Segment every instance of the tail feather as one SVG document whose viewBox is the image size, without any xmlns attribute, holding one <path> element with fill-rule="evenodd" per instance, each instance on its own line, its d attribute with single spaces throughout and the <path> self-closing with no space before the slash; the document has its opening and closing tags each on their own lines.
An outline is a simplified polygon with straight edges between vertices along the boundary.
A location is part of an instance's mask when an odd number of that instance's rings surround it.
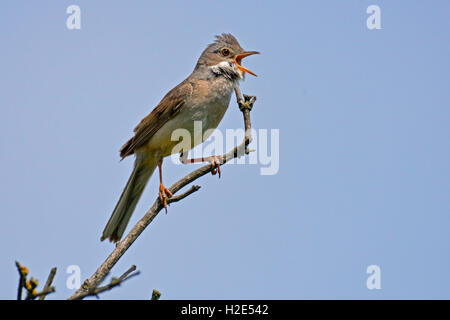
<svg viewBox="0 0 450 320">
<path fill-rule="evenodd" d="M 107 238 L 112 242 L 116 242 L 120 240 L 124 232 L 134 210 L 144 190 L 147 183 L 156 167 L 157 163 L 154 159 L 144 158 L 143 156 L 137 155 L 133 171 L 107 224 L 102 234 L 101 241 Z"/>
</svg>

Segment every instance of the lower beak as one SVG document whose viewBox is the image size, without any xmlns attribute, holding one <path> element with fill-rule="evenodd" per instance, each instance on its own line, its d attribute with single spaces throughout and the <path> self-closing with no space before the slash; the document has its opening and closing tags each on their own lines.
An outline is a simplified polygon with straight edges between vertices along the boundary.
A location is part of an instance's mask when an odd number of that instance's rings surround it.
<svg viewBox="0 0 450 320">
<path fill-rule="evenodd" d="M 258 76 L 252 72 L 241 65 L 242 59 L 248 56 L 256 54 L 259 54 L 259 52 L 255 51 L 247 51 L 243 53 L 235 56 L 234 61 L 238 69 L 245 73 L 245 72 L 250 74 L 254 76 Z"/>
</svg>

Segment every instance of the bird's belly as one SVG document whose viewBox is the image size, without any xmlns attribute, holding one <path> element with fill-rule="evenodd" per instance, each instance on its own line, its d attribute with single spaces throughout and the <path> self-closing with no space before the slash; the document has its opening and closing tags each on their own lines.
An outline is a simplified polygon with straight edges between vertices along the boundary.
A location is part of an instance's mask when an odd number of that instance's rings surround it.
<svg viewBox="0 0 450 320">
<path fill-rule="evenodd" d="M 185 147 L 188 142 L 188 149 L 192 148 L 206 140 L 218 126 L 224 115 L 228 107 L 231 95 L 231 93 L 224 99 L 213 99 L 202 104 L 184 105 L 178 114 L 173 118 L 167 122 L 155 133 L 146 146 L 147 150 L 151 152 L 159 152 L 163 157 L 180 152 L 179 148 L 175 148 L 181 141 Z"/>
</svg>

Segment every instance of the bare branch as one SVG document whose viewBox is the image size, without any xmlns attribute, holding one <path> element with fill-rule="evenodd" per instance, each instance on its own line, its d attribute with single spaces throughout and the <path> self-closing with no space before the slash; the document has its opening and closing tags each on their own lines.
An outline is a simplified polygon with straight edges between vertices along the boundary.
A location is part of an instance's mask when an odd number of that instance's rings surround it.
<svg viewBox="0 0 450 320">
<path fill-rule="evenodd" d="M 17 260 L 15 263 L 19 273 L 19 280 L 18 291 L 17 300 L 22 300 L 22 292 L 26 282 L 26 278 L 29 272 L 27 268 L 26 267 L 21 265 Z"/>
<path fill-rule="evenodd" d="M 42 301 L 45 297 L 45 296 L 55 291 L 55 288 L 51 286 L 54 277 L 56 272 L 56 268 L 52 268 L 48 278 L 46 284 L 41 292 L 37 292 L 36 288 L 40 282 L 32 277 L 28 281 L 27 278 L 29 272 L 28 268 L 27 268 L 16 261 L 15 263 L 20 275 L 17 300 L 22 300 L 22 292 L 24 288 L 27 292 L 26 300 L 33 300 L 39 297 Z"/>
<path fill-rule="evenodd" d="M 177 202 L 183 199 L 193 193 L 199 190 L 200 188 L 201 187 L 197 185 L 193 185 L 189 190 L 177 196 L 173 196 L 173 197 L 167 199 L 167 204 L 174 203 L 172 202 Z"/>
<path fill-rule="evenodd" d="M 153 220 L 159 212 L 164 208 L 158 196 L 152 206 L 147 212 L 136 224 L 122 241 L 118 242 L 115 248 L 101 265 L 90 278 L 85 281 L 83 286 L 76 291 L 69 299 L 81 299 L 88 295 L 90 288 L 96 288 L 103 280 L 118 261 L 144 230 Z M 250 112 L 257 97 L 254 97 L 245 95 L 243 100 L 239 87 L 236 85 L 235 92 L 237 101 L 239 108 L 243 114 L 245 131 L 245 137 L 243 142 L 222 156 L 224 165 L 228 161 L 234 158 L 240 157 L 250 152 L 247 147 L 251 141 L 251 129 Z M 211 165 L 207 164 L 190 173 L 172 185 L 169 189 L 172 194 L 174 194 L 187 185 L 201 177 L 211 172 Z M 173 197 L 171 202 L 168 198 L 168 203 L 178 201 L 188 196 L 198 190 L 198 186 L 193 186 L 190 190 L 178 196 Z"/>
<path fill-rule="evenodd" d="M 51 293 L 55 291 L 55 288 L 51 286 L 52 283 L 56 273 L 57 269 L 56 267 L 55 267 L 51 269 L 51 270 L 43 290 L 39 293 L 36 295 L 39 296 L 39 300 L 44 300 L 47 294 Z"/>
<path fill-rule="evenodd" d="M 88 296 L 94 296 L 98 297 L 99 294 L 105 291 L 111 290 L 112 289 L 117 286 L 118 286 L 123 282 L 131 278 L 140 274 L 140 272 L 136 271 L 136 267 L 137 266 L 133 265 L 121 276 L 118 278 L 112 278 L 109 284 L 99 287 L 88 288 L 86 282 L 84 283 L 82 287 L 86 287 L 87 288 L 86 292 L 76 297 L 76 300 L 80 300 Z"/>
<path fill-rule="evenodd" d="M 43 300 L 47 295 L 56 291 L 54 286 L 49 286 L 42 291 L 34 294 L 28 298 L 26 299 L 31 300 L 32 300 L 38 297 L 39 297 L 39 300 Z"/>
</svg>

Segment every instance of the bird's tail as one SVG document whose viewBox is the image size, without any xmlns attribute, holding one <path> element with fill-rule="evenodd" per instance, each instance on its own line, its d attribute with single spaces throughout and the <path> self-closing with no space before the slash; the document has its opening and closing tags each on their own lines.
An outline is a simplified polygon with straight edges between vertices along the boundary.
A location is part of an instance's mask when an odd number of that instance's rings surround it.
<svg viewBox="0 0 450 320">
<path fill-rule="evenodd" d="M 101 241 L 107 238 L 113 242 L 119 241 L 123 234 L 134 210 L 144 190 L 146 185 L 157 165 L 157 160 L 152 157 L 146 157 L 140 154 L 137 154 L 133 171 L 108 222 L 102 234 Z"/>
</svg>

